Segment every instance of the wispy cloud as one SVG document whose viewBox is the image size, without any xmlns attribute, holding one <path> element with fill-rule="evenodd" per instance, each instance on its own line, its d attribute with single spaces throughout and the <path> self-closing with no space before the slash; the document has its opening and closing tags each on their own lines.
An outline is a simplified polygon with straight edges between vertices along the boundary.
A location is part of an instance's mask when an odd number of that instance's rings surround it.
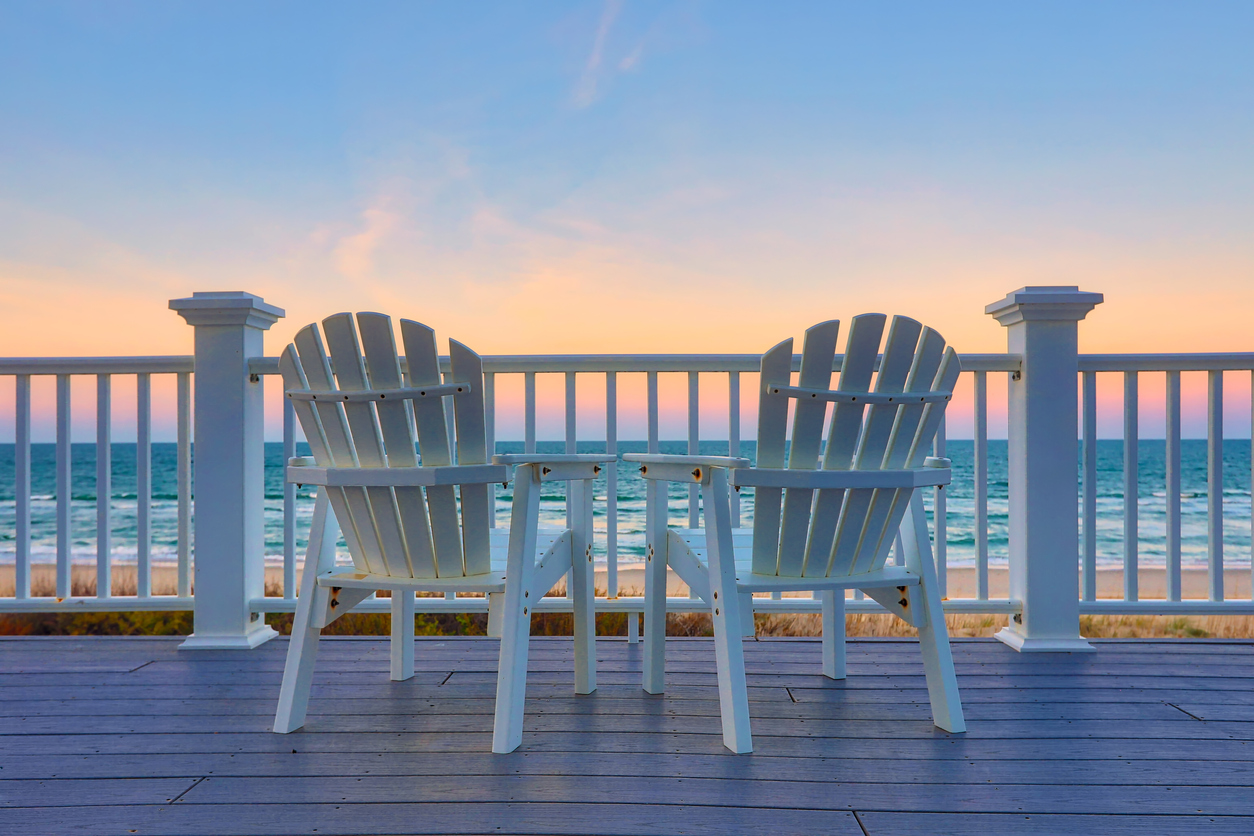
<svg viewBox="0 0 1254 836">
<path fill-rule="evenodd" d="M 373 272 L 376 251 L 397 226 L 400 217 L 384 205 L 367 208 L 361 213 L 362 229 L 357 233 L 343 237 L 334 248 L 333 255 L 336 265 L 341 273 L 350 279 L 363 280 L 369 278 Z"/>
<path fill-rule="evenodd" d="M 583 71 L 573 91 L 572 102 L 578 108 L 588 107 L 597 99 L 598 89 L 603 61 L 606 41 L 610 30 L 622 7 L 622 0 L 606 0 L 602 12 L 591 50 Z"/>
</svg>

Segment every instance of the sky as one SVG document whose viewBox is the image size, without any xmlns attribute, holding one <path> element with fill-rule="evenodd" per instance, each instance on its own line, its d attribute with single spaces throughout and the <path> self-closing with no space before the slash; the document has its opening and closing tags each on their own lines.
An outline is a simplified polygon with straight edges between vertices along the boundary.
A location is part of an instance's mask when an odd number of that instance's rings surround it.
<svg viewBox="0 0 1254 836">
<path fill-rule="evenodd" d="M 1083 352 L 1250 351 L 1254 304 L 1254 4 L 1247 2 L 541 2 L 489 3 L 0 2 L 0 356 L 187 354 L 192 332 L 166 303 L 197 290 L 250 290 L 288 312 L 267 336 L 267 353 L 275 355 L 301 325 L 340 310 L 378 310 L 423 321 L 485 353 L 758 352 L 818 321 L 872 310 L 908 314 L 940 330 L 961 352 L 1005 351 L 1005 332 L 982 309 L 1024 284 L 1077 285 L 1107 298 L 1079 328 Z M 1229 386 L 1249 425 L 1248 375 Z"/>
</svg>

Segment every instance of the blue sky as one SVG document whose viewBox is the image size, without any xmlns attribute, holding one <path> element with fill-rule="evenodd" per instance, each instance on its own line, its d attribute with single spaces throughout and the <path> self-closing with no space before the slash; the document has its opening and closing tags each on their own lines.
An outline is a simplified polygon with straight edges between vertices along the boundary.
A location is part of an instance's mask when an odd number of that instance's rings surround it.
<svg viewBox="0 0 1254 836">
<path fill-rule="evenodd" d="M 1082 348 L 1093 351 L 1249 350 L 1254 301 L 1254 5 L 1248 2 L 666 3 L 472 3 L 0 2 L 0 300 L 17 324 L 0 335 L 0 354 L 186 353 L 191 333 L 164 305 L 194 290 L 250 289 L 289 311 L 271 335 L 273 352 L 302 324 L 336 310 L 372 308 L 425 320 L 487 353 L 569 351 L 758 351 L 818 319 L 886 308 L 934 323 L 963 351 L 1001 351 L 1005 334 L 982 307 L 1022 284 L 1079 284 L 1108 298 L 1082 328 Z"/>
</svg>

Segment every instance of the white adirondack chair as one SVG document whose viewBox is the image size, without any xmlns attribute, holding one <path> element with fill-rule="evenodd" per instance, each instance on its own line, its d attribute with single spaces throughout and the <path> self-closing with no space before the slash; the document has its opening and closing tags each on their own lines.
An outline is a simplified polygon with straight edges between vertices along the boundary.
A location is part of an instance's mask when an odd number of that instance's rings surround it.
<svg viewBox="0 0 1254 836">
<path fill-rule="evenodd" d="M 752 746 L 741 635 L 754 635 L 752 592 L 817 591 L 822 597 L 823 674 L 837 680 L 845 677 L 844 618 L 845 589 L 859 589 L 918 629 L 934 723 L 949 732 L 965 730 L 920 488 L 950 483 L 949 460 L 926 457 L 961 369 L 958 357 L 937 332 L 901 315 L 892 319 L 874 388 L 871 384 L 886 317 L 869 313 L 853 319 L 837 389 L 830 389 L 839 321 L 822 322 L 806 332 L 798 384 L 791 385 L 793 341 L 789 338 L 762 357 L 757 466 L 742 458 L 625 453 L 623 459 L 638 462 L 648 483 L 648 538 L 643 687 L 649 693 L 664 691 L 666 567 L 670 566 L 712 608 L 724 745 L 736 753 L 749 752 Z M 704 529 L 668 529 L 666 514 L 667 482 L 700 483 Z M 751 534 L 731 527 L 729 489 L 754 487 L 754 524 Z M 905 566 L 886 563 L 899 528 L 903 537 Z M 829 404 L 833 405 L 825 451 L 821 434 Z M 795 401 L 790 444 L 788 439 L 789 405 Z"/>
<path fill-rule="evenodd" d="M 442 382 L 434 331 L 418 322 L 399 322 L 408 368 L 403 372 L 389 317 L 377 313 L 339 314 L 303 328 L 283 353 L 279 370 L 314 457 L 289 461 L 287 481 L 319 487 L 274 730 L 286 734 L 304 725 L 320 630 L 378 590 L 391 590 L 391 679 L 400 681 L 414 676 L 415 592 L 479 592 L 489 596 L 489 634 L 502 636 L 492 751 L 508 753 L 521 743 L 531 605 L 569 571 L 574 606 L 575 690 L 582 695 L 596 690 L 592 554 L 592 480 L 612 455 L 494 456 L 489 464 L 485 427 L 484 378 L 480 356 L 450 339 L 451 375 Z M 538 530 L 540 481 L 571 481 L 572 528 Z M 490 484 L 507 481 L 513 464 L 514 493 L 510 529 L 492 529 Z M 335 566 L 336 522 L 353 560 L 352 568 Z M 448 425 L 444 399 L 452 399 L 453 434 Z"/>
</svg>

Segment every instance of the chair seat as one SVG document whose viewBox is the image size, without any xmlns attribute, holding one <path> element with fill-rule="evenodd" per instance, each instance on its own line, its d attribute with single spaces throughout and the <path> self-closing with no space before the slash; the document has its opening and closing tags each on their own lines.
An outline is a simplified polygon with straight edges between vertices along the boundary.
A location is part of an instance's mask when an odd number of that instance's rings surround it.
<svg viewBox="0 0 1254 836">
<path fill-rule="evenodd" d="M 821 589 L 875 588 L 880 587 L 917 585 L 920 579 L 902 566 L 887 565 L 876 571 L 836 577 L 792 577 L 752 573 L 752 529 L 741 528 L 732 530 L 737 587 L 741 592 L 803 591 Z M 701 583 L 693 584 L 694 580 L 708 582 L 708 564 L 706 554 L 706 529 L 670 529 L 669 534 L 686 546 L 703 578 L 685 578 L 685 564 L 672 553 L 670 566 L 701 594 Z"/>
<path fill-rule="evenodd" d="M 324 587 L 375 589 L 404 589 L 433 592 L 468 592 L 491 593 L 504 591 L 509 535 L 509 528 L 497 528 L 490 531 L 491 571 L 482 574 L 431 578 L 409 578 L 359 572 L 351 567 L 339 567 L 334 571 L 318 577 L 318 585 Z M 539 527 L 536 539 L 536 556 L 544 556 L 568 530 L 556 527 Z"/>
</svg>

